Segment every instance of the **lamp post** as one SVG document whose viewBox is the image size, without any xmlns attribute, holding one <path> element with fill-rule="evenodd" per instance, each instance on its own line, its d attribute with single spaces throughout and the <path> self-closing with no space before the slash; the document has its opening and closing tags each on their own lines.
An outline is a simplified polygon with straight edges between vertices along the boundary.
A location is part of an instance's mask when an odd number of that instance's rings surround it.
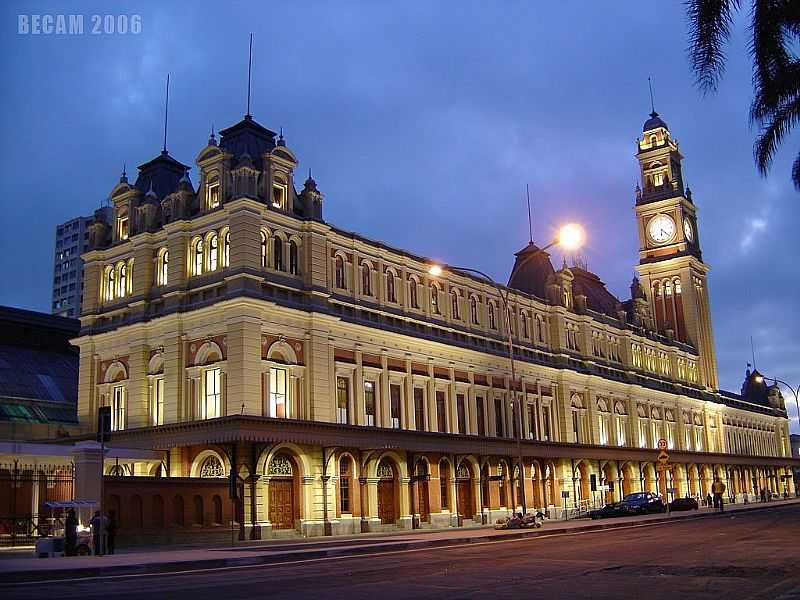
<svg viewBox="0 0 800 600">
<path fill-rule="evenodd" d="M 762 383 L 766 379 L 773 379 L 776 385 L 780 384 L 787 388 L 790 392 L 791 391 L 794 397 L 798 411 L 797 417 L 799 426 L 800 424 L 800 385 L 796 388 L 794 388 L 783 380 L 772 377 L 763 377 L 759 375 L 755 379 L 757 383 Z"/>
<path fill-rule="evenodd" d="M 523 435 L 522 404 L 517 389 L 511 320 L 512 316 L 510 304 L 508 300 L 508 288 L 500 284 L 487 274 L 477 269 L 447 265 L 432 265 L 429 269 L 429 274 L 435 277 L 441 276 L 445 270 L 467 272 L 477 275 L 495 287 L 503 303 L 505 309 L 507 328 L 507 343 L 511 377 L 511 385 L 512 401 L 516 413 L 517 433 L 516 440 L 519 472 L 518 479 L 522 512 L 526 515 L 526 505 L 524 479 L 524 468 L 521 441 Z M 518 267 L 554 246 L 559 245 L 567 249 L 575 250 L 583 244 L 584 238 L 584 231 L 578 224 L 568 224 L 561 228 L 553 241 L 534 252 L 526 256 Z M 513 482 L 513 467 L 511 473 Z"/>
</svg>

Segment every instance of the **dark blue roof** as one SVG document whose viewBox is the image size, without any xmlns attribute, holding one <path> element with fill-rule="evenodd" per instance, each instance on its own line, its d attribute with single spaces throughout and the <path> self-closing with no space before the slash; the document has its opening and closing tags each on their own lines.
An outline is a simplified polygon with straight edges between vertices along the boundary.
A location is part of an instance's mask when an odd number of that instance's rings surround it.
<svg viewBox="0 0 800 600">
<path fill-rule="evenodd" d="M 274 140 L 276 133 L 264 127 L 252 119 L 251 115 L 246 115 L 242 121 L 230 127 L 220 131 L 220 147 L 225 151 L 231 154 L 237 159 L 246 154 L 255 161 L 264 154 L 271 151 L 275 146 Z"/>
<path fill-rule="evenodd" d="M 654 111 L 650 113 L 650 118 L 645 122 L 643 127 L 643 131 L 647 131 L 661 127 L 668 129 L 667 124 L 662 120 L 660 116 L 657 112 Z"/>
</svg>

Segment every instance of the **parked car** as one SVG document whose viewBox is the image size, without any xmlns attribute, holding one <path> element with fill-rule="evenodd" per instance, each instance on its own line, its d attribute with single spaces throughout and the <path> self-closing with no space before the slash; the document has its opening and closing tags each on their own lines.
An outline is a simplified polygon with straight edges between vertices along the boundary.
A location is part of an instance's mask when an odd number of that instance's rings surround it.
<svg viewBox="0 0 800 600">
<path fill-rule="evenodd" d="M 665 512 L 667 508 L 660 496 L 649 492 L 641 492 L 628 495 L 624 497 L 622 502 L 628 505 L 631 514 L 661 513 Z"/>
<path fill-rule="evenodd" d="M 698 501 L 694 498 L 677 498 L 669 503 L 669 507 L 670 511 L 680 511 L 697 510 L 699 507 Z"/>
<path fill-rule="evenodd" d="M 604 505 L 602 508 L 590 511 L 588 514 L 591 519 L 596 519 L 616 517 L 631 515 L 632 513 L 629 505 L 623 501 Z"/>
</svg>

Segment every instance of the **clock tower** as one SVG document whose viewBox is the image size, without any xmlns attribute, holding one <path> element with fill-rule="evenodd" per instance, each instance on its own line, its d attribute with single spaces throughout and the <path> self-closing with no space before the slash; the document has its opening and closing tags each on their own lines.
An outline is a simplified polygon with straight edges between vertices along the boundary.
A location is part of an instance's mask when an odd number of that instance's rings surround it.
<svg viewBox="0 0 800 600">
<path fill-rule="evenodd" d="M 681 167 L 682 156 L 676 139 L 671 136 L 668 126 L 654 110 L 644 125 L 642 138 L 637 140 L 637 156 L 640 166 L 641 185 L 637 185 L 635 207 L 640 244 L 638 272 L 642 286 L 646 290 L 658 331 L 697 348 L 700 355 L 698 366 L 701 383 L 710 390 L 718 390 L 718 380 L 707 283 L 708 266 L 702 260 L 697 222 L 697 209 L 693 202 L 691 192 L 684 184 Z"/>
</svg>

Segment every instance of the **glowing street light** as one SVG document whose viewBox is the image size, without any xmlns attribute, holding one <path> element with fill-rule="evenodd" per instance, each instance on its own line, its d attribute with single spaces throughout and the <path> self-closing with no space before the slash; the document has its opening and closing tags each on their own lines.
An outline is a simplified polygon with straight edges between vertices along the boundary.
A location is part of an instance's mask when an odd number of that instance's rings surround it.
<svg viewBox="0 0 800 600">
<path fill-rule="evenodd" d="M 574 251 L 581 247 L 585 240 L 585 234 L 583 228 L 577 224 L 571 223 L 566 225 L 565 225 L 559 230 L 557 238 L 556 237 L 557 244 L 566 250 Z"/>
</svg>

